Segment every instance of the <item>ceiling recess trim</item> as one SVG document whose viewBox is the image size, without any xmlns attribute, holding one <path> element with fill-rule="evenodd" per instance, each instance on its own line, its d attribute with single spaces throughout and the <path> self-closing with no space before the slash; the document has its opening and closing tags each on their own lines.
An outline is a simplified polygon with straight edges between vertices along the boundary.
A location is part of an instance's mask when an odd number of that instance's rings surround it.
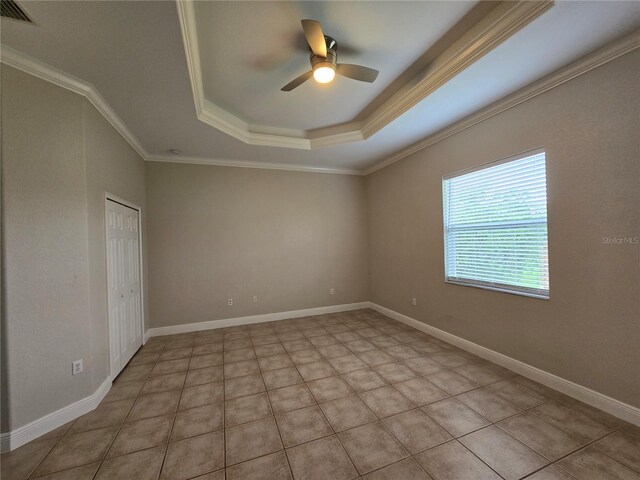
<svg viewBox="0 0 640 480">
<path fill-rule="evenodd" d="M 640 30 L 637 30 L 593 52 L 586 55 L 566 66 L 488 106 L 479 110 L 419 141 L 403 149 L 386 159 L 363 171 L 364 176 L 371 174 L 432 145 L 503 112 L 552 89 L 635 50 L 640 48 Z"/>
<path fill-rule="evenodd" d="M 388 100 L 375 110 L 363 121 L 355 121 L 314 130 L 289 130 L 284 134 L 280 128 L 250 124 L 207 99 L 204 94 L 197 33 L 194 0 L 176 0 L 178 14 L 197 116 L 199 120 L 230 135 L 247 144 L 308 150 L 365 140 L 406 112 L 467 67 L 495 48 L 505 40 L 553 6 L 553 0 L 519 1 L 503 1 L 442 54 L 424 71 L 419 74 L 402 87 Z M 332 133 L 326 134 L 327 129 Z"/>
<path fill-rule="evenodd" d="M 146 150 L 136 137 L 98 91 L 94 85 L 69 74 L 5 45 L 0 45 L 0 62 L 36 77 L 86 97 L 89 101 L 133 148 L 144 159 L 147 155 Z"/>
<path fill-rule="evenodd" d="M 364 170 L 319 167 L 308 165 L 269 163 L 199 157 L 157 155 L 149 154 L 138 140 L 93 85 L 36 59 L 4 45 L 0 45 L 0 62 L 31 75 L 86 97 L 105 118 L 145 161 L 209 165 L 337 174 L 360 175 L 369 175 L 415 153 L 483 121 L 548 91 L 592 70 L 640 48 L 640 29 L 585 56 L 540 80 L 450 125 Z"/>
<path fill-rule="evenodd" d="M 149 153 L 135 135 L 101 95 L 94 85 L 5 45 L 0 45 L 0 62 L 18 70 L 85 97 L 114 128 L 133 149 L 146 161 L 151 161 L 235 167 L 253 168 L 334 174 L 362 175 L 362 171 L 349 169 L 278 163 L 255 162 L 239 160 L 232 160 L 176 155 L 154 155 Z"/>
</svg>

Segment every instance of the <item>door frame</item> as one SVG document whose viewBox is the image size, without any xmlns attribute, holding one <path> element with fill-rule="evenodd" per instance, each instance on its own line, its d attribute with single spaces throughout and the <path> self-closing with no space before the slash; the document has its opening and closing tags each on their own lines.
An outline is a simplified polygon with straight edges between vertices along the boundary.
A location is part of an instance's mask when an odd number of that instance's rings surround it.
<svg viewBox="0 0 640 480">
<path fill-rule="evenodd" d="M 146 316 L 145 307 L 143 256 L 142 229 L 142 208 L 137 205 L 122 198 L 114 194 L 104 191 L 104 226 L 105 228 L 103 236 L 105 240 L 105 270 L 107 302 L 107 321 L 109 344 L 109 369 L 111 375 L 111 355 L 109 313 L 109 302 L 108 245 L 107 239 L 108 229 L 108 201 L 112 201 L 137 211 L 138 213 L 138 233 L 140 280 L 141 312 L 141 337 L 142 345 L 146 344 L 145 320 Z"/>
</svg>

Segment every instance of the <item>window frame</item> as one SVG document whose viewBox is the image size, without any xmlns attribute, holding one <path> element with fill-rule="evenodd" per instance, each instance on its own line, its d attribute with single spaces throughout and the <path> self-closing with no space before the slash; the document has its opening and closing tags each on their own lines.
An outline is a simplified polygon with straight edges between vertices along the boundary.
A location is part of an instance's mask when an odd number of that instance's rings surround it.
<svg viewBox="0 0 640 480">
<path fill-rule="evenodd" d="M 548 253 L 547 256 L 547 268 L 549 280 L 548 290 L 546 292 L 528 287 L 514 286 L 479 280 L 466 280 L 449 276 L 448 267 L 449 267 L 448 256 L 448 236 L 447 215 L 445 209 L 449 207 L 446 202 L 445 183 L 447 180 L 510 162 L 519 160 L 543 153 L 545 156 L 545 184 L 547 215 L 546 223 L 547 229 L 547 252 L 549 250 L 548 189 L 547 160 L 547 154 L 544 147 L 541 147 L 529 150 L 497 160 L 488 162 L 442 176 L 442 181 L 441 185 L 442 191 L 443 235 L 444 259 L 444 282 L 450 284 L 471 287 L 498 292 L 522 296 L 544 300 L 550 300 L 551 296 L 550 267 L 550 261 Z M 533 224 L 534 220 L 526 223 Z"/>
</svg>

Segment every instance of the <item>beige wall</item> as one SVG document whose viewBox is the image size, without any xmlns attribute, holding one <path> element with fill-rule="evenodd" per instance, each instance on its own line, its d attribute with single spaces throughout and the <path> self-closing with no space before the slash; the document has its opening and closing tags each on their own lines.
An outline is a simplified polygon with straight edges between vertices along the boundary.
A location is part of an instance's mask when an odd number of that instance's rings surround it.
<svg viewBox="0 0 640 480">
<path fill-rule="evenodd" d="M 3 299 L 2 321 L 3 327 L 2 432 L 10 431 L 92 394 L 109 375 L 106 297 L 104 190 L 108 191 L 145 207 L 144 162 L 85 98 L 3 65 L 2 70 L 2 129 Z M 84 373 L 71 377 L 71 361 L 84 359 Z"/>
<path fill-rule="evenodd" d="M 147 163 L 147 183 L 150 315 L 150 327 L 165 326 L 363 301 L 368 300 L 368 265 L 365 178 L 355 176 L 163 163 Z M 233 297 L 233 306 L 226 305 L 229 297 Z M 335 295 L 328 294 L 330 287 L 335 289 Z M 258 303 L 251 302 L 254 295 L 258 296 Z"/>
<path fill-rule="evenodd" d="M 636 51 L 453 136 L 367 177 L 371 282 L 371 300 L 389 308 L 632 405 L 640 406 L 640 348 L 640 245 L 603 245 L 602 237 L 640 237 L 640 136 L 638 130 L 640 111 L 640 51 Z M 544 145 L 547 158 L 549 247 L 551 299 L 547 301 L 444 283 L 441 176 Z M 411 306 L 411 297 L 417 297 L 418 306 Z"/>
</svg>

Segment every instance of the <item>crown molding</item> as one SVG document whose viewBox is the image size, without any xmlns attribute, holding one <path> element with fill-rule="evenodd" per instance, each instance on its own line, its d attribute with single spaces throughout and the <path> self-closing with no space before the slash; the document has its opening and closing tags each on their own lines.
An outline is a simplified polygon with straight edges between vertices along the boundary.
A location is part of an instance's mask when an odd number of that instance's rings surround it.
<svg viewBox="0 0 640 480">
<path fill-rule="evenodd" d="M 507 110 L 628 53 L 640 48 L 640 29 L 592 53 L 532 84 L 446 127 L 367 169 L 361 170 L 256 162 L 198 157 L 158 155 L 149 154 L 143 146 L 93 85 L 22 53 L 5 45 L 0 45 L 0 62 L 24 72 L 86 97 L 105 118 L 145 161 L 210 165 L 319 173 L 358 175 L 369 175 L 398 161 L 500 113 Z M 310 139 L 319 146 L 329 146 L 328 137 L 351 134 L 334 134 L 323 137 Z"/>
<path fill-rule="evenodd" d="M 296 165 L 280 163 L 252 162 L 237 160 L 215 159 L 214 158 L 165 155 L 149 155 L 146 160 L 152 162 L 176 163 L 187 164 L 208 165 L 229 167 L 250 168 L 302 172 L 353 175 L 361 176 L 366 173 L 360 170 Z"/>
<path fill-rule="evenodd" d="M 94 85 L 53 67 L 32 57 L 26 55 L 5 45 L 0 45 L 0 62 L 31 75 L 86 97 L 89 101 L 132 147 L 142 158 L 146 158 L 147 154 L 146 150 L 136 137 L 98 91 Z"/>
<path fill-rule="evenodd" d="M 230 135 L 246 144 L 302 149 L 306 150 L 362 141 L 367 139 L 410 109 L 467 67 L 495 48 L 506 39 L 553 6 L 553 0 L 519 1 L 503 1 L 440 56 L 422 73 L 412 79 L 393 96 L 361 122 L 354 121 L 312 130 L 288 130 L 286 134 L 280 129 L 262 125 L 252 125 L 210 101 L 204 95 L 194 0 L 176 0 L 177 9 L 197 116 L 199 120 Z"/>
<path fill-rule="evenodd" d="M 292 171 L 319 173 L 358 175 L 364 175 L 360 170 L 283 164 L 196 157 L 154 155 L 149 153 L 123 121 L 111 107 L 93 84 L 80 79 L 5 45 L 0 45 L 0 59 L 1 63 L 85 97 L 145 161 L 196 164 Z M 257 138 L 263 134 L 256 133 L 252 134 Z"/>
<path fill-rule="evenodd" d="M 565 67 L 482 109 L 446 127 L 418 142 L 402 150 L 364 171 L 364 175 L 369 175 L 415 153 L 462 131 L 548 91 L 592 70 L 601 66 L 637 49 L 640 48 L 640 29 L 616 41 L 581 58 Z"/>
</svg>

